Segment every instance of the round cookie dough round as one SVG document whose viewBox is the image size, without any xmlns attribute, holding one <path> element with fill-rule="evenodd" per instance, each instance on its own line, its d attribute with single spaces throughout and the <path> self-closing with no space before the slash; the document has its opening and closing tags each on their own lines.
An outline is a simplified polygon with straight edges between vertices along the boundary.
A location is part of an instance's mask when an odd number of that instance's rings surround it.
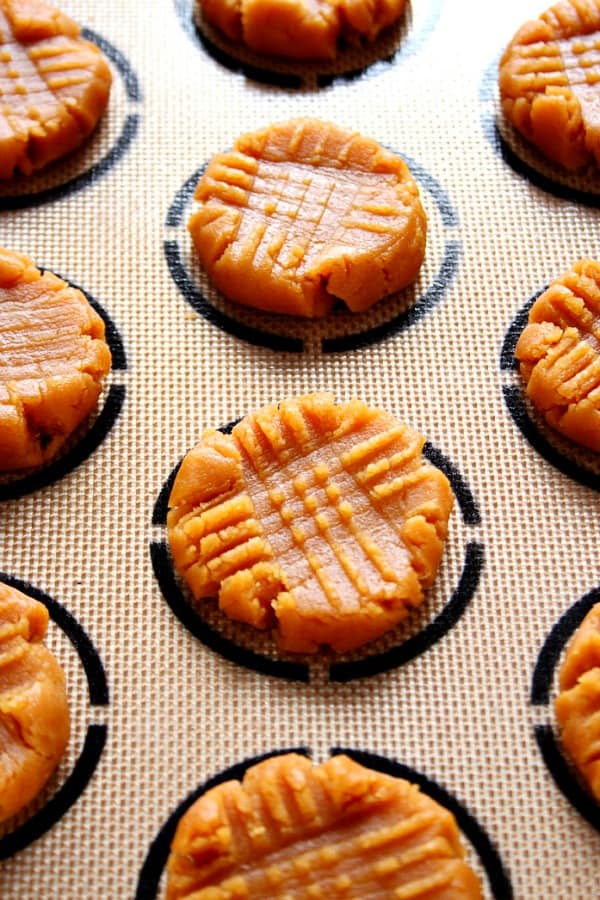
<svg viewBox="0 0 600 900">
<path fill-rule="evenodd" d="M 324 60 L 333 59 L 342 45 L 361 41 L 374 41 L 384 29 L 400 19 L 406 7 L 406 0 L 384 0 L 374 3 L 363 0 L 325 0 L 318 4 L 303 0 L 198 0 L 195 5 L 196 18 L 201 22 L 203 18 L 234 42 L 244 45 L 257 53 L 299 60 Z"/>
<path fill-rule="evenodd" d="M 0 178 L 8 179 L 18 174 L 29 175 L 77 148 L 95 128 L 108 102 L 112 76 L 104 56 L 94 44 L 80 37 L 80 28 L 76 23 L 43 0 L 0 0 Z"/>
<path fill-rule="evenodd" d="M 401 289 L 416 279 L 424 257 L 426 237 L 426 220 L 416 183 L 403 160 L 374 141 L 321 120 L 306 118 L 280 123 L 240 137 L 231 152 L 219 154 L 210 162 L 194 193 L 199 205 L 187 224 L 205 271 L 224 296 L 241 304 L 267 311 L 312 317 L 325 315 L 339 298 L 354 312 L 364 311 L 386 295 Z"/>
<path fill-rule="evenodd" d="M 553 428 L 572 440 L 595 451 L 600 451 L 600 262 L 584 258 L 551 284 L 535 302 L 529 313 L 529 321 L 518 341 L 515 352 L 530 400 Z"/>
<path fill-rule="evenodd" d="M 44 605 L 0 581 L 0 822 L 8 819 L 29 803 L 43 787 L 61 759 L 69 739 L 69 714 L 63 672 L 55 658 L 42 643 L 48 623 L 48 614 Z"/>
<path fill-rule="evenodd" d="M 110 371 L 111 353 L 104 339 L 104 323 L 82 293 L 51 273 L 39 271 L 31 259 L 24 255 L 0 248 L 0 419 L 0 472 L 39 466 L 51 459 L 75 430 L 95 409 L 101 390 L 102 379 Z"/>
<path fill-rule="evenodd" d="M 231 618 L 261 629 L 277 628 L 281 649 L 312 654 L 325 644 L 340 652 L 352 650 L 390 630 L 424 600 L 424 590 L 433 582 L 441 557 L 454 495 L 445 476 L 420 455 L 425 439 L 392 416 L 357 400 L 336 404 L 331 394 L 321 393 L 288 399 L 245 416 L 228 435 L 209 429 L 183 460 L 171 491 L 168 531 L 174 565 L 198 601 L 218 595 L 220 608 Z"/>
<path fill-rule="evenodd" d="M 464 851 L 454 816 L 411 783 L 364 767 L 340 754 L 317 766 L 304 757 L 292 753 L 266 759 L 247 770 L 242 781 L 229 781 L 207 791 L 190 807 L 178 824 L 168 863 L 167 900 L 210 898 L 260 900 L 304 900 L 308 898 L 367 898 L 383 900 L 393 897 L 426 897 L 430 900 L 480 900 L 483 896 L 479 880 L 464 858 Z"/>
<path fill-rule="evenodd" d="M 555 703 L 556 717 L 561 730 L 561 741 L 598 803 L 600 803 L 600 603 L 596 603 L 586 616 L 568 646 L 560 673 L 560 692 Z"/>
<path fill-rule="evenodd" d="M 600 0 L 562 0 L 542 14 L 539 18 L 528 22 L 520 28 L 503 54 L 499 69 L 499 87 L 503 111 L 512 125 L 547 157 L 569 170 L 581 169 L 589 164 L 600 165 Z"/>
</svg>

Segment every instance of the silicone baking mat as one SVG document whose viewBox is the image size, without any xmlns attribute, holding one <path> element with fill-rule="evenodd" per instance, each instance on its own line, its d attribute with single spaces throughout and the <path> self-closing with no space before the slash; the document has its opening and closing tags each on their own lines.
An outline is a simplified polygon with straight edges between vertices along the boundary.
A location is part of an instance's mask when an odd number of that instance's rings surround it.
<svg viewBox="0 0 600 900">
<path fill-rule="evenodd" d="M 399 26 L 370 50 L 349 49 L 335 66 L 269 65 L 193 24 L 191 0 L 70 1 L 63 6 L 107 54 L 115 76 L 109 111 L 86 148 L 41 176 L 0 186 L 0 244 L 26 253 L 86 292 L 108 323 L 114 363 L 96 419 L 52 467 L 0 481 L 0 577 L 46 602 L 51 614 L 48 643 L 65 668 L 74 725 L 67 754 L 47 789 L 30 808 L 0 830 L 0 896 L 4 899 L 161 898 L 168 844 L 178 817 L 195 794 L 262 756 L 297 747 L 318 761 L 343 748 L 369 765 L 409 777 L 454 811 L 488 898 L 591 900 L 600 896 L 600 811 L 579 784 L 562 754 L 553 714 L 556 665 L 569 634 L 600 595 L 599 460 L 550 434 L 524 400 L 512 354 L 531 299 L 579 257 L 599 255 L 600 180 L 595 175 L 567 178 L 525 146 L 499 117 L 495 74 L 500 53 L 521 23 L 544 10 L 539 2 L 474 3 L 469 0 L 413 0 Z M 279 654 L 271 641 L 226 622 L 211 605 L 195 611 L 173 572 L 166 543 L 165 507 L 170 477 L 206 426 L 224 427 L 250 410 L 283 397 L 323 389 L 385 408 L 426 435 L 428 457 L 448 474 L 457 498 L 442 569 L 420 613 L 386 638 L 347 657 L 296 658 Z M 212 291 L 195 261 L 186 229 L 196 179 L 209 158 L 245 131 L 308 113 L 371 136 L 404 156 L 418 182 L 430 225 L 425 265 L 415 287 L 357 316 L 338 311 L 315 323 L 241 310 Z"/>
</svg>

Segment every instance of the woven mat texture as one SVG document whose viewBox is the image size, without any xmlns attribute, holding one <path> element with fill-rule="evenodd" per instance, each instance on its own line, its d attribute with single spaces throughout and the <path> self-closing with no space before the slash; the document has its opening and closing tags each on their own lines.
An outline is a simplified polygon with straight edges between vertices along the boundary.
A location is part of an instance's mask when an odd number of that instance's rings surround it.
<svg viewBox="0 0 600 900">
<path fill-rule="evenodd" d="M 600 895 L 600 830 L 558 785 L 537 738 L 555 733 L 552 699 L 557 686 L 550 666 L 541 702 L 532 703 L 532 679 L 547 639 L 565 613 L 600 590 L 599 460 L 554 439 L 523 405 L 517 375 L 510 363 L 511 328 L 534 295 L 581 256 L 599 256 L 600 179 L 568 181 L 522 146 L 498 119 L 495 70 L 500 53 L 521 23 L 544 9 L 534 0 L 477 3 L 472 0 L 413 0 L 408 18 L 377 63 L 355 50 L 342 61 L 350 75 L 312 66 L 281 66 L 274 76 L 238 65 L 193 30 L 190 0 L 116 1 L 69 0 L 63 7 L 109 52 L 115 83 L 108 113 L 87 149 L 26 186 L 0 185 L 0 244 L 21 251 L 85 290 L 111 320 L 123 347 L 124 363 L 109 376 L 103 412 L 112 423 L 92 453 L 47 483 L 0 482 L 0 577 L 43 593 L 69 612 L 95 650 L 96 673 L 86 674 L 81 644 L 53 618 L 47 640 L 66 670 L 74 727 L 67 754 L 47 790 L 24 815 L 0 831 L 0 896 L 5 900 L 162 897 L 163 829 L 178 806 L 205 782 L 239 762 L 290 747 L 303 747 L 320 761 L 338 746 L 401 764 L 443 789 L 470 817 L 465 842 L 490 897 L 592 900 Z M 340 399 L 358 396 L 416 427 L 450 465 L 462 500 L 453 513 L 444 565 L 420 618 L 352 660 L 297 660 L 305 680 L 283 677 L 273 645 L 208 613 L 195 636 L 165 599 L 169 567 L 160 493 L 175 466 L 207 426 L 224 426 L 250 410 L 290 395 L 329 389 Z M 395 299 L 357 317 L 339 313 L 317 323 L 290 321 L 238 309 L 202 288 L 203 306 L 192 306 L 190 289 L 203 283 L 185 229 L 192 185 L 203 165 L 244 131 L 302 114 L 319 116 L 375 138 L 407 159 L 419 183 L 429 222 L 427 258 L 408 311 Z M 397 648 L 440 618 L 418 654 L 402 660 Z M 67 806 L 34 841 L 36 828 L 57 798 Z M 240 657 L 248 648 L 275 665 L 270 675 Z M 229 641 L 222 649 L 207 646 L 206 634 Z"/>
</svg>

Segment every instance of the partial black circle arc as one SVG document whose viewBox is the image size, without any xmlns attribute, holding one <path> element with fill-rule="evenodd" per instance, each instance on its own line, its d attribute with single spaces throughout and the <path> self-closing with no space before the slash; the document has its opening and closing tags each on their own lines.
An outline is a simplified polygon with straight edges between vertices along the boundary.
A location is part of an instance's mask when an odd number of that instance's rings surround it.
<svg viewBox="0 0 600 900">
<path fill-rule="evenodd" d="M 61 787 L 38 813 L 11 832 L 0 839 L 0 861 L 22 850 L 44 835 L 66 814 L 84 792 L 98 765 L 107 740 L 107 726 L 103 724 L 89 724 L 82 751 L 71 773 Z"/>
<path fill-rule="evenodd" d="M 545 436 L 530 415 L 525 400 L 525 394 L 522 382 L 519 378 L 515 383 L 502 385 L 502 391 L 505 404 L 511 417 L 523 436 L 538 454 L 560 472 L 581 485 L 600 491 L 600 476 L 561 453 Z M 547 288 L 542 288 L 535 293 L 519 311 L 506 333 L 501 350 L 499 363 L 501 371 L 509 373 L 513 371 L 518 379 L 518 367 L 515 351 L 519 337 L 528 320 L 528 314 L 535 301 Z"/>
<path fill-rule="evenodd" d="M 533 707 L 550 709 L 552 700 L 551 695 L 556 670 L 561 654 L 583 620 L 595 604 L 600 603 L 600 587 L 595 587 L 573 604 L 560 618 L 551 629 L 539 653 L 532 676 L 530 695 L 530 702 Z M 571 804 L 586 821 L 600 832 L 600 806 L 576 774 L 573 766 L 564 755 L 560 741 L 552 725 L 538 723 L 533 726 L 534 738 L 551 777 L 558 788 Z"/>
<path fill-rule="evenodd" d="M 472 540 L 466 543 L 462 570 L 452 594 L 436 617 L 415 634 L 395 647 L 357 660 L 334 663 L 329 666 L 329 681 L 334 682 L 346 682 L 359 678 L 381 674 L 405 664 L 422 654 L 446 635 L 458 622 L 468 607 L 478 587 L 485 559 L 483 542 Z M 205 621 L 184 595 L 175 573 L 167 541 L 152 541 L 150 545 L 150 555 L 155 577 L 164 598 L 175 616 L 191 634 L 211 649 L 230 661 L 266 675 L 307 683 L 310 679 L 310 668 L 304 664 L 275 659 L 240 646 L 222 635 Z M 465 480 L 453 463 L 431 444 L 426 443 L 423 454 L 448 477 L 458 501 L 464 523 L 470 525 L 480 525 L 480 515 L 476 501 Z M 162 527 L 166 526 L 169 497 L 181 460 L 171 472 L 159 493 L 153 509 L 152 525 Z M 220 430 L 230 431 L 235 421 Z"/>
<path fill-rule="evenodd" d="M 211 40 L 196 23 L 193 16 L 193 0 L 174 0 L 176 15 L 185 33 L 195 44 L 199 44 L 211 58 L 225 69 L 257 83 L 288 90 L 299 90 L 307 87 L 310 77 L 302 74 L 301 60 L 277 58 L 278 69 L 245 61 L 224 49 Z M 321 89 L 343 82 L 353 81 L 403 60 L 418 52 L 436 27 L 444 0 L 430 0 L 428 16 L 416 31 L 411 30 L 407 18 L 411 13 L 410 1 L 397 24 L 389 29 L 404 27 L 405 23 L 409 33 L 401 37 L 398 44 L 390 54 L 379 56 L 373 51 L 364 65 L 357 68 L 328 71 L 324 62 L 325 71 L 319 72 L 319 63 L 312 63 L 309 74 L 316 77 L 316 86 Z M 371 50 L 376 51 L 376 43 Z"/>
<path fill-rule="evenodd" d="M 484 550 L 482 542 L 471 541 L 466 544 L 463 566 L 457 585 L 439 614 L 419 631 L 402 643 L 386 651 L 355 661 L 335 663 L 330 666 L 328 679 L 332 682 L 348 682 L 354 679 L 379 675 L 406 664 L 424 653 L 451 631 L 466 611 L 478 587 L 484 564 Z"/>
<path fill-rule="evenodd" d="M 480 85 L 479 94 L 481 109 L 481 123 L 483 132 L 489 144 L 500 158 L 519 176 L 534 186 L 557 198 L 591 208 L 600 208 L 600 194 L 580 189 L 550 177 L 529 164 L 512 149 L 503 136 L 497 122 L 492 106 L 494 100 L 498 74 L 499 56 L 484 71 Z"/>
<path fill-rule="evenodd" d="M 168 506 L 168 500 L 177 474 L 183 460 L 183 457 L 172 470 L 159 492 L 157 499 L 154 504 L 151 523 L 154 526 L 166 526 L 167 522 Z M 229 434 L 242 418 L 238 418 L 223 426 L 221 426 L 217 429 L 224 434 Z"/>
<path fill-rule="evenodd" d="M 139 128 L 140 116 L 139 112 L 130 112 L 126 116 L 119 135 L 113 145 L 101 159 L 85 171 L 61 184 L 29 194 L 0 196 L 0 211 L 5 211 L 36 207 L 49 202 L 54 202 L 88 187 L 102 177 L 122 159 L 135 139 Z M 112 62 L 122 78 L 128 100 L 133 103 L 141 103 L 143 98 L 139 80 L 133 68 L 126 58 L 118 49 L 102 36 L 88 28 L 83 28 L 81 33 L 84 38 L 93 42 L 107 57 Z"/>
<path fill-rule="evenodd" d="M 126 388 L 124 384 L 111 384 L 99 412 L 91 426 L 74 445 L 70 450 L 47 464 L 27 474 L 0 485 L 0 501 L 17 499 L 48 486 L 64 477 L 84 463 L 100 445 L 111 431 L 121 413 L 126 398 Z M 92 307 L 105 322 L 105 338 L 112 355 L 111 371 L 126 373 L 128 366 L 127 357 L 123 341 L 114 322 L 107 312 L 91 294 L 79 285 L 62 276 L 58 275 L 72 287 L 82 292 Z"/>
<path fill-rule="evenodd" d="M 428 440 L 423 447 L 423 455 L 448 478 L 460 509 L 464 525 L 475 526 L 481 525 L 481 516 L 477 502 L 466 480 L 454 463 L 430 442 Z"/>
<path fill-rule="evenodd" d="M 309 670 L 308 666 L 283 660 L 277 660 L 243 647 L 225 637 L 205 622 L 184 596 L 177 582 L 168 547 L 166 542 L 151 542 L 150 553 L 154 574 L 163 596 L 174 615 L 187 630 L 203 644 L 229 661 L 264 675 L 307 683 L 309 679 Z"/>
<path fill-rule="evenodd" d="M 252 757 L 232 766 L 209 779 L 189 794 L 173 811 L 154 839 L 146 856 L 139 876 L 134 900 L 155 900 L 170 851 L 170 847 L 179 821 L 197 799 L 211 789 L 227 781 L 243 779 L 245 772 L 251 767 L 269 758 L 292 753 L 310 757 L 310 751 L 305 747 L 290 747 Z"/>
<path fill-rule="evenodd" d="M 0 572 L 0 581 L 13 588 L 31 597 L 46 606 L 51 620 L 64 632 L 75 649 L 79 657 L 87 678 L 90 706 L 105 706 L 109 704 L 109 691 L 107 677 L 100 656 L 93 643 L 83 628 L 75 618 L 66 608 L 51 597 L 44 591 L 30 583 L 4 572 Z"/>
<path fill-rule="evenodd" d="M 492 895 L 497 900 L 511 900 L 514 896 L 510 876 L 494 844 L 483 828 L 465 806 L 436 781 L 408 766 L 390 757 L 377 755 L 370 752 L 341 747 L 333 747 L 330 751 L 332 755 L 344 754 L 360 764 L 390 776 L 404 779 L 418 786 L 421 791 L 453 814 L 461 831 L 468 840 L 477 854 L 486 874 Z"/>
<path fill-rule="evenodd" d="M 84 792 L 98 765 L 107 739 L 107 724 L 90 723 L 88 727 L 81 752 L 71 772 L 58 790 L 43 807 L 21 825 L 0 839 L 0 861 L 20 851 L 44 835 L 64 816 Z M 32 597 L 45 605 L 53 622 L 66 634 L 79 656 L 87 678 L 90 706 L 106 706 L 109 701 L 108 684 L 101 660 L 92 642 L 81 626 L 68 610 L 40 589 L 7 573 L 0 573 L 0 581 Z"/>
<path fill-rule="evenodd" d="M 549 704 L 554 673 L 560 657 L 567 644 L 587 614 L 595 604 L 600 602 L 600 586 L 588 592 L 567 610 L 553 627 L 547 637 L 538 656 L 532 677 L 530 697 L 530 703 L 534 706 L 544 706 Z"/>
<path fill-rule="evenodd" d="M 448 232 L 445 236 L 443 256 L 439 269 L 421 296 L 405 311 L 376 326 L 352 333 L 322 339 L 321 348 L 323 353 L 346 352 L 363 348 L 390 338 L 417 323 L 443 299 L 455 277 L 461 258 L 461 241 L 454 234 L 460 220 L 448 194 L 438 181 L 417 162 L 404 154 L 400 154 L 419 184 L 431 194 L 438 208 L 443 226 Z M 223 331 L 250 344 L 278 352 L 301 353 L 305 348 L 304 341 L 300 338 L 250 326 L 212 305 L 197 286 L 187 269 L 179 241 L 175 239 L 166 239 L 163 246 L 166 262 L 175 285 L 188 304 L 208 322 Z M 189 177 L 177 193 L 167 212 L 165 223 L 167 228 L 182 227 L 185 211 L 194 193 L 195 188 L 206 167 L 205 163 Z"/>
<path fill-rule="evenodd" d="M 592 796 L 582 785 L 565 758 L 553 729 L 550 725 L 536 724 L 534 728 L 534 737 L 541 755 L 554 782 L 561 792 L 582 817 L 600 833 L 600 806 Z"/>
</svg>

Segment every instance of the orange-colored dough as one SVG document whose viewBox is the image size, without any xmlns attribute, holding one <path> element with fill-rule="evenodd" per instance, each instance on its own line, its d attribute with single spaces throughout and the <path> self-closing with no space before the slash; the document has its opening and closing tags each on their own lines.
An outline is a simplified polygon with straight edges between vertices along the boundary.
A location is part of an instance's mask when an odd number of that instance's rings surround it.
<svg viewBox="0 0 600 900">
<path fill-rule="evenodd" d="M 463 858 L 464 853 L 454 816 L 407 781 L 378 773 L 342 756 L 334 756 L 318 767 L 302 756 L 291 754 L 270 758 L 248 769 L 242 782 L 228 781 L 208 791 L 193 804 L 179 822 L 168 863 L 167 900 L 302 900 L 338 898 L 345 900 L 419 898 L 425 900 L 478 900 L 483 896 L 479 880 Z"/>
<path fill-rule="evenodd" d="M 589 786 L 594 797 L 600 804 L 600 603 L 597 603 L 586 616 L 568 646 L 560 673 L 560 693 L 556 699 L 555 705 L 557 720 L 560 726 L 562 743 Z"/>
<path fill-rule="evenodd" d="M 289 399 L 246 416 L 228 436 L 208 429 L 183 461 L 171 492 L 168 528 L 173 561 L 197 601 L 218 594 L 220 607 L 228 616 L 261 629 L 278 626 L 281 648 L 296 652 L 314 652 L 324 643 L 339 651 L 354 649 L 391 629 L 424 600 L 424 591 L 433 581 L 441 558 L 453 497 L 446 477 L 421 457 L 424 438 L 391 416 L 358 400 L 337 404 L 331 394 L 322 393 Z"/>
<path fill-rule="evenodd" d="M 72 433 L 95 408 L 101 389 L 101 381 L 110 369 L 111 355 L 104 338 L 104 323 L 81 292 L 48 272 L 40 272 L 31 259 L 23 255 L 0 248 L 0 472 L 41 465 L 52 458 Z"/>
<path fill-rule="evenodd" d="M 27 175 L 42 168 L 78 147 L 95 127 L 107 104 L 111 85 L 111 72 L 102 54 L 94 44 L 80 37 L 80 26 L 52 6 L 40 0 L 0 0 L 0 178 L 10 178 L 19 173 Z"/>
<path fill-rule="evenodd" d="M 47 609 L 39 602 L 0 582 L 0 822 L 8 819 L 29 803 L 42 788 L 54 770 L 65 750 L 69 736 L 69 716 L 63 672 L 55 658 L 41 642 L 46 632 L 48 617 Z"/>
<path fill-rule="evenodd" d="M 195 196 L 201 207 L 191 216 L 188 227 L 203 265 L 218 289 L 231 300 L 263 310 L 312 317 L 327 314 L 338 297 L 354 312 L 363 311 L 388 294 L 399 290 L 416 279 L 425 253 L 426 221 L 416 184 L 403 160 L 370 139 L 316 119 L 306 118 L 280 123 L 238 138 L 232 151 L 214 157 L 198 184 Z"/>
<path fill-rule="evenodd" d="M 69 18 L 42 0 L 0 0 L 0 178 L 10 178 L 18 174 L 29 175 L 77 148 L 94 129 L 107 104 L 112 76 L 103 55 L 94 44 L 80 37 L 80 28 Z"/>
<path fill-rule="evenodd" d="M 538 18 L 525 24 L 516 34 L 504 53 L 499 67 L 499 86 L 503 110 L 510 122 L 548 158 L 571 170 L 577 170 L 592 162 L 600 166 L 600 0 L 562 0 Z"/>
<path fill-rule="evenodd" d="M 310 0 L 199 0 L 197 6 L 205 19 L 232 40 L 245 45 L 258 53 L 297 59 L 332 59 L 337 55 L 340 44 L 360 40 L 374 41 L 385 28 L 398 20 L 404 12 L 407 0 L 319 0 L 315 3 Z"/>
<path fill-rule="evenodd" d="M 529 322 L 523 331 L 516 346 L 516 357 L 520 362 L 520 371 L 526 383 L 528 396 L 550 425 L 570 439 L 596 451 L 600 451 L 600 262 L 587 259 L 578 262 L 566 273 L 554 281 L 546 291 L 536 300 L 529 314 Z"/>
</svg>

